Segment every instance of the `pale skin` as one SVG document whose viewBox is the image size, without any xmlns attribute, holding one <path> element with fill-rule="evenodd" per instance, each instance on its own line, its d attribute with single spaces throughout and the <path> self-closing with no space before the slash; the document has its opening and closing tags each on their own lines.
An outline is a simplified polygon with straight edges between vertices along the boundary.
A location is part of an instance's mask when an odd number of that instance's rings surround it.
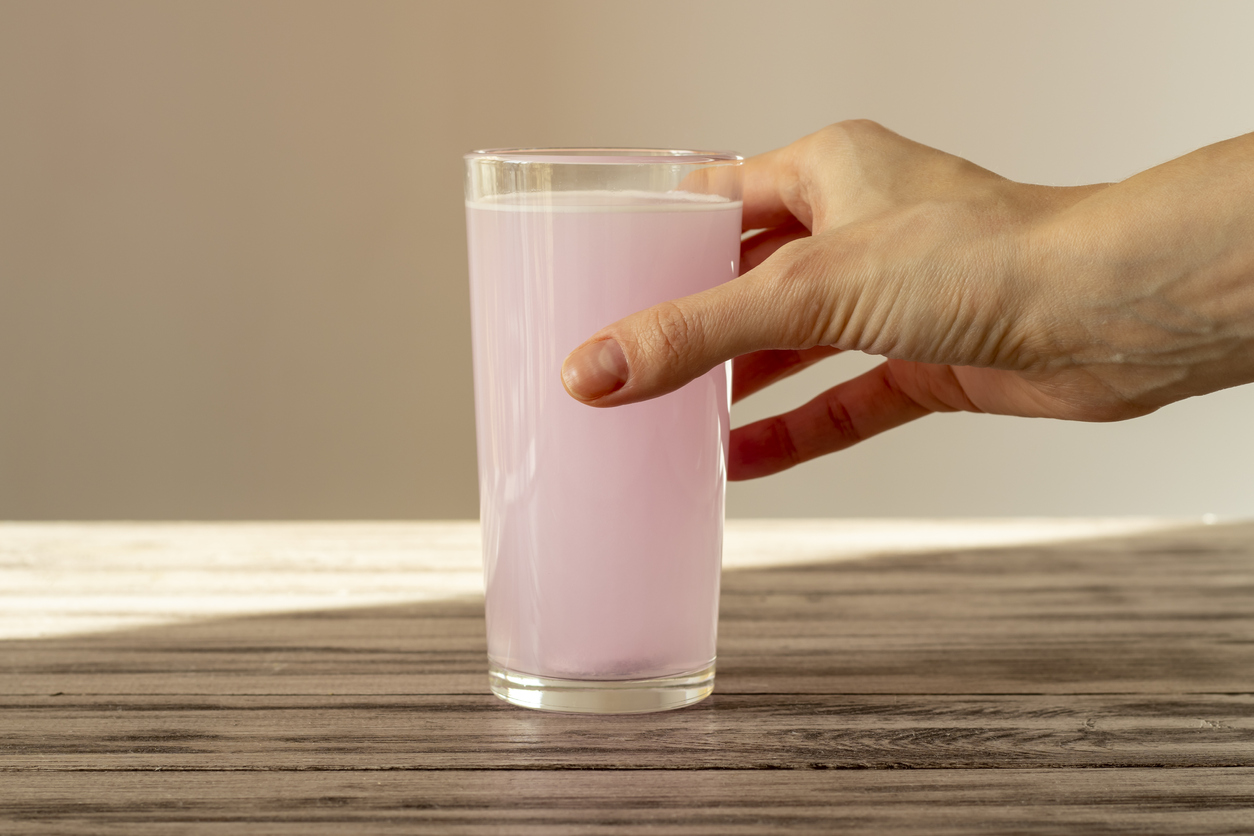
<svg viewBox="0 0 1254 836">
<path fill-rule="evenodd" d="M 855 350 L 887 358 L 879 367 L 829 389 L 796 410 L 733 430 L 729 450 L 729 478 L 745 479 L 772 474 L 935 412 L 965 411 L 1088 421 L 1116 421 L 1144 415 L 1174 401 L 1254 381 L 1254 133 L 1212 145 L 1118 183 L 1059 188 L 1012 182 L 957 157 L 912 142 L 872 122 L 840 123 L 745 163 L 744 229 L 763 230 L 742 243 L 742 277 L 711 290 L 655 306 L 608 325 L 569 354 L 561 373 L 570 396 L 594 407 L 613 407 L 663 395 L 734 357 L 734 401 L 836 353 Z"/>
</svg>

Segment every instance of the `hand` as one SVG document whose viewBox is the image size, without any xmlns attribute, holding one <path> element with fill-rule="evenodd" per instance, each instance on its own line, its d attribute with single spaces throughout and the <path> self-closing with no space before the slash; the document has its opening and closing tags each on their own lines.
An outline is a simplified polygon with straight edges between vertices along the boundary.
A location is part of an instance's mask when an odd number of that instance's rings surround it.
<svg viewBox="0 0 1254 836">
<path fill-rule="evenodd" d="M 728 463 L 730 479 L 761 477 L 842 448 L 930 413 L 955 410 L 1107 422 L 1139 416 L 1184 397 L 1254 380 L 1254 135 L 1223 142 L 1113 186 L 1054 188 L 1012 182 L 954 156 L 911 142 L 871 122 L 851 122 L 829 128 L 745 163 L 744 229 L 763 230 L 742 243 L 742 277 L 705 292 L 656 306 L 603 328 L 568 356 L 561 374 L 570 395 L 592 406 L 610 407 L 660 396 L 734 357 L 733 400 L 844 350 L 888 357 L 887 363 L 823 393 L 799 409 L 733 430 Z"/>
</svg>

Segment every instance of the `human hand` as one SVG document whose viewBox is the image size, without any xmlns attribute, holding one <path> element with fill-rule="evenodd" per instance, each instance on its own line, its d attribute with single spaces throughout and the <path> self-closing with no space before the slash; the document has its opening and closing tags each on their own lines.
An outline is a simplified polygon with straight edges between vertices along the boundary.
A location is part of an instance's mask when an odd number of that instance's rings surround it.
<svg viewBox="0 0 1254 836">
<path fill-rule="evenodd" d="M 607 408 L 671 392 L 729 358 L 734 358 L 733 399 L 738 399 L 835 353 L 854 350 L 889 358 L 883 365 L 828 390 L 796 410 L 733 430 L 728 465 L 732 480 L 763 476 L 842 448 L 932 412 L 963 411 L 1095 421 L 1135 418 L 1182 397 L 1254 380 L 1254 146 L 1250 136 L 1224 142 L 1114 186 L 1054 188 L 1012 182 L 956 157 L 914 143 L 870 122 L 837 124 L 745 164 L 744 229 L 762 231 L 743 242 L 741 278 L 707 291 L 641 311 L 601 330 L 567 357 L 562 379 L 573 398 Z"/>
</svg>

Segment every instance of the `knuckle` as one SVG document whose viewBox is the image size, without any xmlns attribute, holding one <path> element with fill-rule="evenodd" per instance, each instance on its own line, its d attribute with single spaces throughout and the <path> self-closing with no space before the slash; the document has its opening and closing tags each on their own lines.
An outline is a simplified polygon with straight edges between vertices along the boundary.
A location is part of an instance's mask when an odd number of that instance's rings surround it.
<svg viewBox="0 0 1254 836">
<path fill-rule="evenodd" d="M 668 366 L 679 363 L 683 363 L 690 357 L 697 342 L 699 332 L 696 317 L 681 305 L 674 302 L 664 302 L 649 310 L 650 325 L 647 349 L 658 358 L 659 362 Z"/>
<path fill-rule="evenodd" d="M 791 467 L 801 463 L 805 460 L 798 448 L 793 438 L 790 426 L 784 416 L 774 416 L 766 427 L 768 433 L 774 442 L 773 446 L 779 456 Z"/>
<path fill-rule="evenodd" d="M 814 280 L 821 272 L 815 250 L 811 243 L 811 239 L 807 238 L 788 242 L 781 246 L 763 263 L 762 268 L 754 272 L 754 279 L 764 292 L 773 297 L 783 294 L 788 294 Z"/>
<path fill-rule="evenodd" d="M 889 132 L 882 124 L 869 119 L 860 118 L 840 121 L 827 126 L 818 133 L 826 143 L 833 143 L 846 147 L 853 146 L 882 137 Z"/>
<path fill-rule="evenodd" d="M 828 280 L 833 270 L 832 255 L 813 243 L 813 239 L 805 239 L 788 243 L 775 254 L 775 269 L 764 272 L 762 279 L 762 296 L 771 306 L 789 312 L 783 323 L 781 337 L 788 343 L 785 347 L 802 349 L 828 343 L 830 311 L 832 306 L 832 289 Z"/>
<path fill-rule="evenodd" d="M 828 397 L 825 402 L 825 414 L 829 427 L 831 436 L 841 449 L 861 441 L 863 437 L 845 404 L 837 397 Z"/>
<path fill-rule="evenodd" d="M 840 128 L 846 135 L 860 136 L 880 134 L 887 132 L 883 125 L 873 120 L 865 118 L 858 118 L 840 121 L 834 126 Z"/>
</svg>

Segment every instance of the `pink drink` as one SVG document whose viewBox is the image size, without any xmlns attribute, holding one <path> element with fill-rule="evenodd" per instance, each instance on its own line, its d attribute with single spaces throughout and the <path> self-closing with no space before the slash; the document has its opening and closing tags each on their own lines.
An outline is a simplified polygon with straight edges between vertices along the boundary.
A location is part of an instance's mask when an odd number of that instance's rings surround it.
<svg viewBox="0 0 1254 836">
<path fill-rule="evenodd" d="M 729 409 L 727 368 L 722 365 L 674 393 L 643 403 L 611 409 L 596 409 L 574 401 L 561 386 L 560 367 L 567 354 L 604 325 L 657 303 L 707 289 L 737 276 L 741 203 L 702 195 L 590 192 L 549 192 L 540 198 L 512 195 L 467 206 L 472 301 L 479 470 L 485 560 L 489 656 L 494 664 L 519 673 L 573 680 L 649 679 L 701 670 L 714 662 Z"/>
</svg>

